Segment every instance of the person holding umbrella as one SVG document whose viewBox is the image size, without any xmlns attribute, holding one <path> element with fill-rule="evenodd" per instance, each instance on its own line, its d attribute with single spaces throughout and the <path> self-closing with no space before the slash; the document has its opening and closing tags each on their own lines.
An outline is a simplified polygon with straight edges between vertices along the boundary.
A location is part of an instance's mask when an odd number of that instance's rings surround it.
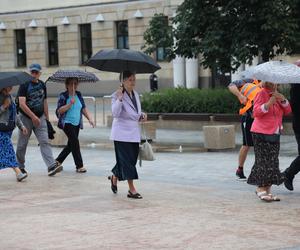
<svg viewBox="0 0 300 250">
<path fill-rule="evenodd" d="M 60 94 L 57 106 L 56 113 L 59 120 L 58 123 L 58 127 L 63 130 L 68 138 L 68 143 L 61 152 L 55 160 L 61 165 L 67 157 L 71 152 L 75 163 L 77 173 L 83 173 L 87 172 L 86 168 L 84 167 L 82 158 L 78 136 L 79 136 L 79 130 L 83 128 L 82 115 L 84 115 L 88 120 L 91 126 L 95 128 L 95 125 L 86 106 L 83 98 L 81 94 L 77 89 L 78 85 L 78 78 L 74 77 L 67 77 L 65 80 L 66 91 Z"/>
<path fill-rule="evenodd" d="M 271 194 L 271 186 L 275 184 L 279 185 L 283 183 L 285 179 L 285 174 L 280 172 L 279 163 L 280 133 L 282 129 L 282 116 L 291 113 L 291 108 L 289 103 L 283 95 L 277 91 L 277 85 L 268 81 L 262 83 L 262 90 L 258 92 L 254 100 L 254 105 L 253 112 L 254 120 L 251 129 L 254 144 L 255 162 L 246 183 L 257 186 L 256 193 L 260 200 L 268 202 L 273 201 L 279 201 L 279 198 Z"/>
<path fill-rule="evenodd" d="M 116 163 L 112 171 L 113 175 L 109 177 L 111 184 L 112 193 L 117 193 L 117 181 L 122 181 L 127 180 L 129 188 L 127 196 L 128 198 L 137 199 L 141 199 L 142 197 L 137 191 L 134 185 L 133 181 L 138 178 L 136 167 L 139 151 L 139 144 L 141 139 L 139 123 L 147 120 L 147 115 L 141 111 L 141 105 L 138 93 L 134 90 L 136 82 L 135 74 L 129 71 L 125 71 L 120 74 L 121 85 L 118 90 L 112 94 L 112 109 L 113 121 L 110 139 L 114 141 L 115 154 L 116 158 Z"/>
<path fill-rule="evenodd" d="M 141 106 L 138 93 L 134 90 L 136 80 L 135 73 L 153 73 L 161 68 L 151 57 L 140 51 L 125 49 L 105 49 L 99 51 L 88 60 L 85 65 L 104 71 L 120 73 L 120 79 L 121 85 L 117 91 L 112 94 L 112 109 L 113 121 L 110 139 L 114 141 L 116 160 L 116 164 L 112 171 L 113 175 L 108 177 L 111 182 L 111 188 L 113 193 L 117 193 L 117 180 L 122 181 L 127 180 L 129 187 L 127 198 L 139 199 L 143 198 L 137 191 L 132 181 L 139 178 L 136 170 L 136 165 L 139 152 L 139 144 L 141 140 L 139 121 L 147 121 L 147 115 L 141 112 Z"/>
<path fill-rule="evenodd" d="M 0 169 L 11 168 L 15 171 L 17 181 L 21 182 L 23 180 L 27 177 L 27 173 L 22 173 L 20 169 L 19 169 L 11 139 L 12 133 L 16 124 L 25 136 L 28 132 L 16 112 L 16 106 L 12 99 L 11 93 L 13 86 L 9 86 L 1 89 L 0 92 Z"/>
</svg>

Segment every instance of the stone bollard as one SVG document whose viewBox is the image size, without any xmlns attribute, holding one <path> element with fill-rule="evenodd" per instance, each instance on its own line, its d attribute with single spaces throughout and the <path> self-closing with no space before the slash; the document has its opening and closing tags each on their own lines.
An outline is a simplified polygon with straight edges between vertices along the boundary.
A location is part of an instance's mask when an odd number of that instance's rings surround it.
<svg viewBox="0 0 300 250">
<path fill-rule="evenodd" d="M 217 125 L 215 126 L 203 126 L 204 138 L 204 147 L 208 149 L 224 149 L 235 148 L 235 129 L 234 125 Z"/>
</svg>

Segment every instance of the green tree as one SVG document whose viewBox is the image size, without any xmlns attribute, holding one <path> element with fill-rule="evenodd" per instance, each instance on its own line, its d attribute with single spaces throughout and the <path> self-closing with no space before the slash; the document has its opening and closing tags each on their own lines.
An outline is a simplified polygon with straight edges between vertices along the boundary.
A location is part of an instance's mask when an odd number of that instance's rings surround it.
<svg viewBox="0 0 300 250">
<path fill-rule="evenodd" d="M 143 51 L 148 54 L 151 54 L 155 52 L 159 48 L 164 48 L 165 54 L 167 60 L 171 60 L 173 58 L 174 54 L 172 49 L 173 43 L 173 38 L 172 27 L 168 24 L 168 19 L 164 14 L 160 13 L 161 14 L 155 14 L 153 18 L 150 20 L 149 24 L 149 28 L 145 31 L 144 35 L 144 39 L 145 43 L 142 47 Z"/>
<path fill-rule="evenodd" d="M 250 0 L 246 1 L 240 0 L 186 0 L 178 7 L 177 14 L 173 20 L 173 23 L 176 28 L 173 32 L 159 32 L 164 26 L 154 25 L 150 22 L 149 28 L 145 34 L 146 41 L 145 48 L 152 46 L 152 50 L 159 45 L 168 46 L 170 60 L 176 54 L 190 58 L 201 54 L 201 59 L 200 63 L 206 68 L 214 68 L 223 72 L 234 71 L 243 63 L 251 64 L 253 58 L 259 55 L 263 61 L 267 61 L 277 55 L 285 53 L 290 54 L 297 46 L 297 40 L 300 36 L 300 0 Z M 168 40 L 168 44 L 162 37 L 167 34 Z M 172 34 L 175 38 L 175 44 L 169 45 L 173 41 Z"/>
</svg>

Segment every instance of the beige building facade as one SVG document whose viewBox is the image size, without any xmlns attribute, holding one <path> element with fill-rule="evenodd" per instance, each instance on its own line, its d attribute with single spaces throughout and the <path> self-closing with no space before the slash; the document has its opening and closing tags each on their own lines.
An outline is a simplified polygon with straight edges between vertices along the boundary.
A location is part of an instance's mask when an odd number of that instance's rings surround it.
<svg viewBox="0 0 300 250">
<path fill-rule="evenodd" d="M 130 49 L 139 50 L 144 43 L 143 35 L 148 26 L 150 19 L 157 13 L 162 13 L 170 19 L 176 11 L 177 6 L 183 1 L 179 0 L 138 0 L 134 1 L 98 0 L 83 0 L 79 1 L 71 0 L 58 1 L 18 0 L 13 1 L 1 0 L 0 5 L 0 71 L 27 70 L 29 65 L 34 62 L 42 65 L 43 69 L 42 79 L 45 80 L 58 69 L 81 69 L 95 72 L 101 80 L 97 90 L 98 94 L 110 93 L 112 85 L 117 86 L 118 75 L 113 73 L 101 72 L 83 65 L 82 60 L 83 47 L 81 43 L 86 42 L 82 36 L 82 26 L 87 24 L 90 31 L 91 48 L 86 48 L 92 55 L 102 49 L 119 47 L 118 40 L 122 41 L 123 37 L 118 37 L 118 22 L 125 22 L 127 26 L 127 35 L 126 42 Z M 159 79 L 159 86 L 168 87 L 173 85 L 173 62 L 159 61 L 162 69 L 157 72 Z M 149 75 L 138 75 L 138 89 L 143 92 L 149 90 Z M 57 46 L 52 48 L 49 32 L 50 28 L 54 29 Z M 87 85 L 85 91 L 96 93 L 91 89 L 96 87 Z M 57 87 L 50 86 L 50 91 L 55 92 Z M 49 60 L 53 55 L 57 57 L 53 62 Z M 23 37 L 25 41 L 21 42 Z"/>
<path fill-rule="evenodd" d="M 139 51 L 144 43 L 143 35 L 155 13 L 163 13 L 170 20 L 176 12 L 177 8 L 184 0 L 83 0 L 47 0 L 43 1 L 37 0 L 0 0 L 0 71 L 27 70 L 30 63 L 40 63 L 43 68 L 42 80 L 45 80 L 58 69 L 80 69 L 94 72 L 102 80 L 96 85 L 86 84 L 82 90 L 84 94 L 99 95 L 108 94 L 118 87 L 118 75 L 113 73 L 101 72 L 89 67 L 85 67 L 83 62 L 101 49 L 125 47 Z M 200 67 L 198 59 L 188 59 L 177 57 L 173 62 L 168 62 L 162 59 L 158 61 L 162 69 L 157 71 L 159 88 L 185 86 L 190 88 L 215 86 L 219 84 L 216 75 L 212 75 L 211 70 Z M 137 76 L 138 81 L 137 88 L 139 92 L 150 91 L 149 74 Z M 49 94 L 54 95 L 65 87 L 58 85 L 52 85 L 48 84 Z M 292 62 L 296 60 L 298 55 L 291 57 L 279 57 Z M 230 81 L 230 74 L 223 78 L 224 82 Z M 232 75 L 233 79 L 240 77 L 237 73 Z M 153 56 L 159 60 L 159 53 Z M 241 70 L 245 69 L 244 65 Z"/>
</svg>

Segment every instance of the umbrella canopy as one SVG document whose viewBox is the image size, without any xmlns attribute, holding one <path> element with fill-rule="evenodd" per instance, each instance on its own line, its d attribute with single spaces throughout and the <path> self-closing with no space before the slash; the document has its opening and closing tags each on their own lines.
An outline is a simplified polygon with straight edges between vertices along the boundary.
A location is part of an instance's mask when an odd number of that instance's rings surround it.
<svg viewBox="0 0 300 250">
<path fill-rule="evenodd" d="M 299 67 L 300 67 L 300 60 L 298 60 L 295 62 L 293 63 Z"/>
<path fill-rule="evenodd" d="M 99 81 L 99 79 L 95 74 L 79 70 L 58 70 L 58 71 L 48 78 L 46 82 L 55 82 L 64 83 L 66 78 L 77 78 L 79 82 L 95 82 Z"/>
<path fill-rule="evenodd" d="M 268 61 L 270 62 L 263 63 L 261 64 L 250 68 L 244 72 L 243 72 L 246 77 L 255 78 L 259 80 L 282 84 L 295 83 L 300 83 L 300 68 L 294 64 L 282 61 Z"/>
<path fill-rule="evenodd" d="M 25 83 L 34 79 L 32 76 L 25 72 L 20 72 L 0 72 L 0 89 L 7 87 L 24 84 Z"/>
<path fill-rule="evenodd" d="M 126 49 L 106 49 L 98 52 L 87 61 L 86 65 L 97 69 L 102 71 L 106 71 L 111 72 L 120 73 L 126 70 L 137 73 L 153 73 L 161 68 L 151 57 L 139 51 L 130 50 Z"/>
</svg>

